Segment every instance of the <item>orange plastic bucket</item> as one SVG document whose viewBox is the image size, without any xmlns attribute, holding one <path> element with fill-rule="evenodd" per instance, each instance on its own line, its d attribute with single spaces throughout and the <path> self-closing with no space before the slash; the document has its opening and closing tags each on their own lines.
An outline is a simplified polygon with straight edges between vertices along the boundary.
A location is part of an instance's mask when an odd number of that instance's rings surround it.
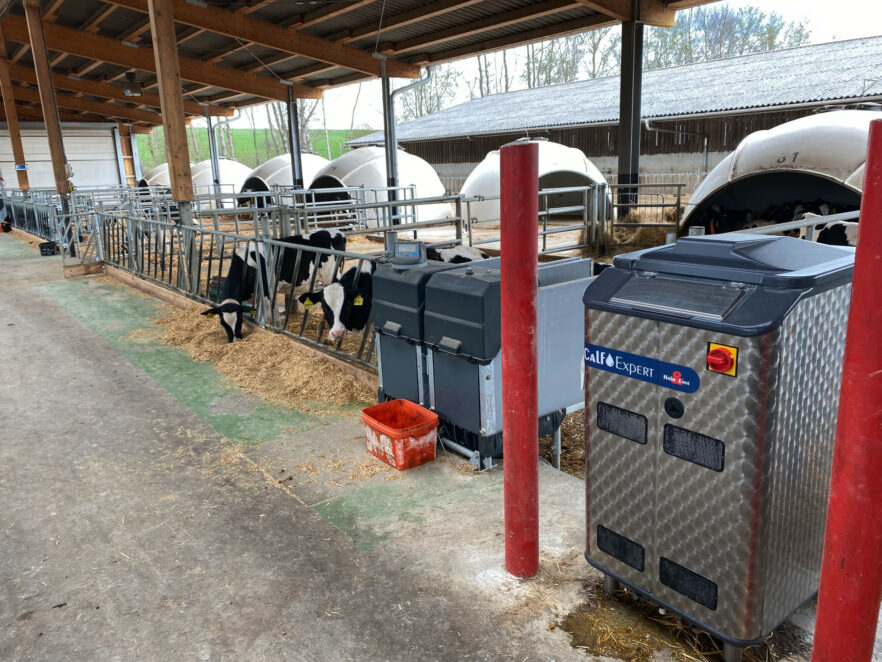
<svg viewBox="0 0 882 662">
<path fill-rule="evenodd" d="M 403 470 L 434 460 L 437 437 L 438 415 L 410 401 L 398 399 L 381 403 L 362 410 L 362 419 L 364 423 L 368 451 L 397 470 Z"/>
</svg>

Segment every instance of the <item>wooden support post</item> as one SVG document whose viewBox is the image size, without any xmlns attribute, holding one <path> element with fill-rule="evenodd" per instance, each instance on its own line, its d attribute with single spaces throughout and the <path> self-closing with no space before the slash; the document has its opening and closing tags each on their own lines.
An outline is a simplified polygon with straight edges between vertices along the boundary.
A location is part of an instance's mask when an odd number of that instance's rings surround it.
<svg viewBox="0 0 882 662">
<path fill-rule="evenodd" d="M 192 203 L 194 196 L 187 139 L 182 87 L 175 35 L 174 18 L 172 8 L 174 0 L 148 0 L 148 8 L 163 122 L 166 151 L 169 167 L 170 180 L 173 199 L 178 202 L 180 224 L 186 228 L 182 236 L 183 255 L 186 266 L 179 264 L 178 285 L 191 294 L 195 294 L 198 288 L 198 256 L 196 252 L 194 232 L 190 229 L 193 225 L 193 212 Z"/>
<path fill-rule="evenodd" d="M 29 184 L 26 161 L 22 144 L 20 130 L 9 68 L 9 64 L 5 47 L 5 37 L 0 28 L 0 90 L 2 94 L 6 120 L 9 132 L 19 189 L 23 191 L 29 191 Z"/>
<path fill-rule="evenodd" d="M 192 201 L 194 196 L 190 166 L 180 70 L 178 60 L 171 0 L 149 0 L 148 4 L 151 32 L 163 121 L 165 146 L 169 169 L 172 197 L 179 202 Z"/>
<path fill-rule="evenodd" d="M 134 138 L 129 125 L 121 123 L 118 126 L 120 157 L 124 178 L 123 185 L 134 187 L 137 186 L 137 180 L 135 160 L 133 145 Z"/>
<path fill-rule="evenodd" d="M 61 195 L 64 214 L 68 212 L 68 200 L 72 187 L 69 179 L 72 174 L 65 155 L 58 109 L 55 96 L 44 31 L 41 8 L 39 0 L 25 0 L 24 5 L 32 55 L 39 89 L 41 108 L 48 140 L 57 192 Z"/>
</svg>

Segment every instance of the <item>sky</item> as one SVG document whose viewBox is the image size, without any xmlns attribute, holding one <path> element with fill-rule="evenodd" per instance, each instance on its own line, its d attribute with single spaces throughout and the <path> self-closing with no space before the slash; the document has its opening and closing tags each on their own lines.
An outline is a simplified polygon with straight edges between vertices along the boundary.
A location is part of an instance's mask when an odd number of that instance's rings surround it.
<svg viewBox="0 0 882 662">
<path fill-rule="evenodd" d="M 811 32 L 810 43 L 823 43 L 871 36 L 882 35 L 882 0 L 724 0 L 720 2 L 737 10 L 743 7 L 753 6 L 780 14 L 787 21 L 805 21 Z M 324 106 L 327 112 L 327 129 L 349 129 L 353 116 L 353 106 L 358 96 L 358 102 L 354 115 L 354 128 L 364 127 L 377 128 L 382 127 L 382 107 L 379 81 L 361 83 L 361 91 L 358 95 L 358 84 L 327 90 L 324 95 Z M 266 115 L 263 109 L 255 108 L 255 119 L 258 127 L 266 126 Z M 474 58 L 461 61 L 467 77 L 474 75 Z M 312 128 L 323 128 L 322 110 L 320 106 L 313 117 Z M 232 125 L 237 128 L 250 128 L 249 120 L 243 117 Z M 410 81 L 399 81 L 404 84 Z"/>
</svg>

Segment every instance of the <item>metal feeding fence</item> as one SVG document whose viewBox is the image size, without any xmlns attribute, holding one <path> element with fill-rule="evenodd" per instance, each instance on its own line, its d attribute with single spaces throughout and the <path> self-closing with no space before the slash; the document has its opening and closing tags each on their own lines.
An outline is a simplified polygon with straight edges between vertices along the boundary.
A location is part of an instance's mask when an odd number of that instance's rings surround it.
<svg viewBox="0 0 882 662">
<path fill-rule="evenodd" d="M 333 281 L 350 268 L 381 260 L 397 234 L 424 241 L 429 247 L 475 246 L 490 252 L 498 248 L 501 235 L 501 219 L 478 220 L 472 216 L 472 204 L 495 199 L 456 195 L 414 199 L 412 189 L 340 189 L 317 191 L 277 188 L 268 192 L 232 193 L 209 191 L 195 196 L 192 217 L 182 218 L 179 208 L 166 189 L 118 187 L 75 191 L 65 206 L 55 192 L 3 192 L 2 199 L 14 226 L 58 243 L 65 265 L 108 264 L 207 304 L 219 303 L 232 256 L 250 244 L 265 257 L 254 263 L 258 273 L 250 320 L 264 327 L 289 336 L 329 354 L 375 370 L 376 361 L 374 332 L 371 325 L 331 341 L 320 305 L 305 309 L 298 301 L 299 294 L 326 286 L 317 270 L 311 270 L 308 281 L 298 285 L 287 282 L 281 265 L 294 263 L 294 274 L 305 260 L 317 260 L 325 256 L 334 263 L 328 281 Z M 540 229 L 537 239 L 537 255 L 565 254 L 605 244 L 614 212 L 609 192 L 604 185 L 540 191 Z M 292 235 L 310 233 L 322 229 L 339 229 L 347 239 L 346 251 L 292 244 L 281 240 Z"/>
</svg>

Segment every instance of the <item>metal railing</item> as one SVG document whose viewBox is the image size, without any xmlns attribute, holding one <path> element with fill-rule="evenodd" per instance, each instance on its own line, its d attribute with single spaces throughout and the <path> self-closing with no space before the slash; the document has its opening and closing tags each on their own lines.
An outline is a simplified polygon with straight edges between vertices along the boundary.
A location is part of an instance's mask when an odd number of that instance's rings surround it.
<svg viewBox="0 0 882 662">
<path fill-rule="evenodd" d="M 52 191 L 0 192 L 15 226 L 59 243 L 65 265 L 102 263 L 112 265 L 207 304 L 219 303 L 232 255 L 251 242 L 262 250 L 266 260 L 257 262 L 258 275 L 251 319 L 264 327 L 295 338 L 322 351 L 369 368 L 376 364 L 372 325 L 330 341 L 320 305 L 307 310 L 296 300 L 300 293 L 325 286 L 314 269 L 307 281 L 291 287 L 280 272 L 283 262 L 289 267 L 318 256 L 334 261 L 330 281 L 351 267 L 382 258 L 390 234 L 403 234 L 439 248 L 463 244 L 488 247 L 500 240 L 499 222 L 473 218 L 472 205 L 488 199 L 451 195 L 414 199 L 412 189 L 397 189 L 393 193 L 401 198 L 391 201 L 388 189 L 343 189 L 349 200 L 322 200 L 320 192 L 281 188 L 259 193 L 200 193 L 194 201 L 192 219 L 182 219 L 177 204 L 163 187 L 78 189 L 69 197 L 68 212 L 62 212 L 62 198 Z M 540 192 L 540 230 L 536 240 L 538 254 L 565 253 L 604 241 L 609 229 L 610 201 L 605 186 L 550 189 Z M 319 228 L 339 229 L 348 239 L 347 251 L 293 245 L 280 240 L 291 235 L 313 232 Z M 292 204 L 267 204 L 287 201 Z"/>
<path fill-rule="evenodd" d="M 800 237 L 814 242 L 817 226 L 842 221 L 857 222 L 861 212 L 857 210 L 824 216 L 815 216 L 799 220 L 772 224 L 760 227 L 734 231 L 739 233 L 760 234 L 779 234 L 797 230 L 805 230 L 804 234 L 800 232 Z"/>
</svg>

